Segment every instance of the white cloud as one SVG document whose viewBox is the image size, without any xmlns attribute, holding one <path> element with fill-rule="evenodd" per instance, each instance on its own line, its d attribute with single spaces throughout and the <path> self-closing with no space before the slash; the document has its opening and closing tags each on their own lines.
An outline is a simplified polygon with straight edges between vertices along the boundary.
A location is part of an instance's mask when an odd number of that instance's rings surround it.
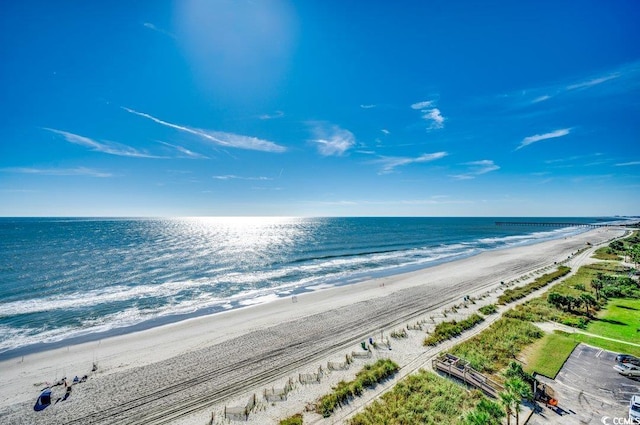
<svg viewBox="0 0 640 425">
<path fill-rule="evenodd" d="M 431 123 L 427 130 L 439 129 L 443 128 L 445 119 L 440 110 L 435 105 L 435 101 L 428 100 L 430 101 L 423 101 L 412 104 L 411 108 L 415 110 L 420 110 L 423 119 Z"/>
<path fill-rule="evenodd" d="M 334 125 L 329 126 L 327 125 L 316 123 L 313 129 L 313 133 L 316 138 L 310 141 L 315 143 L 319 153 L 324 156 L 340 156 L 355 145 L 355 136 L 349 131 Z"/>
<path fill-rule="evenodd" d="M 360 107 L 364 109 L 369 109 L 374 108 L 378 105 L 372 104 L 361 104 Z"/>
<path fill-rule="evenodd" d="M 27 174 L 34 174 L 56 176 L 88 176 L 104 178 L 113 176 L 112 174 L 84 167 L 68 168 L 48 168 L 50 169 L 43 168 L 21 167 L 14 167 L 12 168 L 6 168 L 0 169 L 4 172 Z"/>
<path fill-rule="evenodd" d="M 264 114 L 259 116 L 259 119 L 264 120 L 277 119 L 283 117 L 285 115 L 283 111 L 279 111 L 279 110 L 272 114 Z"/>
<path fill-rule="evenodd" d="M 69 142 L 75 144 L 87 147 L 94 151 L 105 153 L 118 156 L 145 158 L 153 158 L 157 159 L 166 158 L 160 156 L 152 155 L 129 146 L 112 142 L 99 142 L 90 138 L 64 131 L 50 128 L 43 128 L 46 130 L 62 136 Z"/>
<path fill-rule="evenodd" d="M 390 133 L 390 131 L 386 129 L 382 129 L 381 132 L 382 132 L 386 135 L 389 135 Z"/>
<path fill-rule="evenodd" d="M 151 115 L 133 110 L 129 108 L 121 107 L 126 111 L 153 121 L 159 124 L 184 132 L 195 135 L 208 141 L 224 147 L 251 150 L 280 153 L 286 151 L 286 148 L 273 142 L 249 136 L 239 135 L 231 133 L 216 131 L 197 129 L 179 125 L 164 121 Z"/>
<path fill-rule="evenodd" d="M 382 165 L 380 173 L 383 174 L 388 174 L 394 171 L 394 168 L 407 165 L 414 163 L 419 163 L 428 162 L 443 158 L 449 154 L 446 152 L 435 152 L 437 153 L 424 154 L 418 157 L 413 158 L 409 157 L 382 157 L 374 162 Z"/>
<path fill-rule="evenodd" d="M 618 163 L 614 165 L 616 166 L 631 166 L 640 165 L 640 161 L 630 161 L 632 162 Z"/>
<path fill-rule="evenodd" d="M 162 29 L 151 23 L 147 22 L 146 22 L 142 25 L 146 28 L 155 31 L 172 38 L 174 39 L 177 37 L 171 33 L 167 31 Z"/>
<path fill-rule="evenodd" d="M 566 90 L 573 90 L 593 87 L 613 79 L 620 77 L 621 74 L 617 73 L 613 73 L 605 76 L 594 78 L 575 84 L 570 85 L 566 87 Z"/>
<path fill-rule="evenodd" d="M 178 145 L 175 145 L 160 141 L 157 142 L 159 143 L 174 149 L 181 153 L 183 155 L 182 158 L 201 159 L 208 159 L 208 157 L 199 153 L 195 152 L 192 151 L 188 149 Z"/>
<path fill-rule="evenodd" d="M 422 116 L 424 120 L 431 121 L 430 129 L 439 129 L 443 128 L 445 119 L 442 115 L 440 110 L 437 107 L 432 109 L 421 112 L 425 113 Z"/>
<path fill-rule="evenodd" d="M 537 103 L 545 101 L 551 98 L 553 96 L 547 95 L 541 95 L 533 100 L 532 103 Z"/>
<path fill-rule="evenodd" d="M 264 177 L 263 176 L 257 177 L 245 177 L 234 175 L 219 175 L 215 176 L 211 177 L 218 180 L 249 180 L 256 181 L 254 180 L 263 181 L 273 180 L 272 178 Z"/>
<path fill-rule="evenodd" d="M 556 130 L 552 132 L 525 137 L 520 144 L 516 149 L 517 150 L 534 143 L 544 140 L 561 137 L 565 136 L 569 134 L 571 130 L 571 128 L 562 129 Z"/>
<path fill-rule="evenodd" d="M 458 180 L 464 180 L 473 179 L 480 175 L 482 175 L 501 168 L 491 160 L 479 160 L 465 163 L 461 164 L 468 167 L 468 171 L 466 173 L 450 176 Z"/>
<path fill-rule="evenodd" d="M 422 102 L 418 102 L 411 105 L 411 108 L 417 110 L 421 110 L 432 106 L 433 104 L 434 106 L 434 101 L 420 101 Z"/>
</svg>

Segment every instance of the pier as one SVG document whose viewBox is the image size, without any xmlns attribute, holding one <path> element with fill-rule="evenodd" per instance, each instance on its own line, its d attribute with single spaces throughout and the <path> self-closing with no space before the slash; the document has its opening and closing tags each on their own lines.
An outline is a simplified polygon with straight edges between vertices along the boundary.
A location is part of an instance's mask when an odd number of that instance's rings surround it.
<svg viewBox="0 0 640 425">
<path fill-rule="evenodd" d="M 528 222 L 506 221 L 497 221 L 494 223 L 498 226 L 525 226 L 548 227 L 587 227 L 591 228 L 610 227 L 637 227 L 637 222 L 633 225 L 617 224 L 601 224 L 585 223 L 563 222 Z"/>
</svg>

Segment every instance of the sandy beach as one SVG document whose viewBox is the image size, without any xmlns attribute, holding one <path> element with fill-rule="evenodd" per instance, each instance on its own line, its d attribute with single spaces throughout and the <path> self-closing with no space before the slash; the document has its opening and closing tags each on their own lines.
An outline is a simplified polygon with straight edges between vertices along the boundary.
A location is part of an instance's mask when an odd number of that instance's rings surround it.
<svg viewBox="0 0 640 425">
<path fill-rule="evenodd" d="M 0 424 L 113 424 L 162 423 L 207 424 L 213 410 L 218 412 L 225 404 L 235 405 L 248 394 L 255 393 L 260 397 L 263 388 L 277 386 L 291 376 L 312 370 L 325 361 L 356 349 L 361 341 L 434 314 L 450 305 L 462 302 L 464 296 L 497 295 L 505 282 L 533 278 L 533 273 L 549 268 L 587 247 L 600 245 L 624 234 L 624 230 L 613 228 L 599 228 L 576 236 L 537 244 L 490 252 L 414 272 L 331 288 L 271 302 L 180 322 L 143 331 L 10 359 L 0 363 Z M 74 385 L 70 398 L 35 413 L 33 406 L 41 389 L 65 376 L 69 380 L 86 374 L 90 376 L 86 382 Z M 320 392 L 331 385 L 329 379 L 326 384 L 306 393 L 298 391 L 296 395 L 297 404 L 288 404 L 291 413 L 303 410 L 305 403 L 313 401 L 313 391 Z M 263 402 L 264 413 L 259 423 L 274 423 L 283 413 Z M 420 351 L 420 346 L 403 349 L 401 343 L 392 355 L 409 360 L 408 351 Z M 94 361 L 99 366 L 96 372 L 91 371 Z"/>
</svg>

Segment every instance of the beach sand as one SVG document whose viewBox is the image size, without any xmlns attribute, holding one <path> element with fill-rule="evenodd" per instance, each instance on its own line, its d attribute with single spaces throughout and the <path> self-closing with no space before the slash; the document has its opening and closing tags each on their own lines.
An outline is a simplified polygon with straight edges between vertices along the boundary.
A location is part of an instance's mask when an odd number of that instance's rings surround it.
<svg viewBox="0 0 640 425">
<path fill-rule="evenodd" d="M 0 362 L 0 424 L 33 424 L 64 423 L 119 424 L 156 423 L 207 424 L 214 410 L 218 416 L 225 405 L 233 406 L 245 403 L 248 396 L 255 393 L 260 401 L 259 410 L 250 421 L 256 423 L 277 423 L 277 419 L 303 410 L 305 404 L 313 401 L 316 395 L 326 393 L 334 380 L 347 379 L 356 371 L 352 368 L 343 374 L 333 373 L 331 378 L 306 390 L 297 383 L 297 389 L 285 406 L 278 407 L 262 401 L 262 389 L 283 385 L 288 378 L 313 371 L 330 359 L 338 360 L 359 347 L 361 341 L 400 328 L 413 321 L 442 318 L 442 311 L 449 306 L 462 303 L 463 296 L 491 295 L 483 300 L 485 304 L 495 299 L 504 282 L 523 281 L 552 268 L 556 262 L 566 261 L 578 251 L 607 242 L 624 234 L 624 229 L 600 228 L 575 236 L 526 246 L 487 252 L 468 258 L 409 273 L 297 295 L 297 301 L 289 298 L 180 322 L 143 331 L 29 355 Z M 44 384 L 66 376 L 68 380 L 89 374 L 87 382 L 75 385 L 70 398 L 35 413 L 32 406 Z M 405 342 L 396 343 L 392 338 L 393 350 L 383 354 L 401 363 L 409 361 L 425 349 Z M 94 360 L 99 370 L 91 372 Z"/>
</svg>

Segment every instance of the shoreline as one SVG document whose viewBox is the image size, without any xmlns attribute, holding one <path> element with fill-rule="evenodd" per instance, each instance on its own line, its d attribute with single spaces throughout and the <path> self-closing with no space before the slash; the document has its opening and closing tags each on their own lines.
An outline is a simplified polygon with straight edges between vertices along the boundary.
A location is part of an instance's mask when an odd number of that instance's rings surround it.
<svg viewBox="0 0 640 425">
<path fill-rule="evenodd" d="M 135 333 L 28 355 L 18 362 L 14 359 L 0 362 L 0 385 L 14 390 L 0 405 L 0 416 L 25 415 L 29 423 L 44 423 L 49 420 L 72 419 L 80 414 L 101 414 L 110 407 L 97 402 L 107 394 L 112 398 L 108 402 L 117 420 L 103 419 L 104 423 L 122 423 L 122 415 L 146 412 L 160 400 L 179 407 L 199 393 L 210 391 L 209 404 L 232 397 L 243 389 L 274 379 L 345 347 L 380 329 L 387 329 L 415 317 L 437 309 L 468 294 L 477 294 L 500 286 L 500 282 L 518 278 L 541 268 L 563 260 L 589 242 L 597 245 L 623 235 L 625 230 L 596 229 L 565 238 L 520 247 L 489 251 L 471 257 L 400 275 L 379 278 L 299 295 L 296 303 L 289 298 L 191 319 Z M 72 398 L 73 403 L 35 414 L 31 408 L 39 389 L 34 384 L 87 373 L 95 360 L 100 367 Z M 183 381 L 192 383 L 157 400 L 146 400 L 144 395 L 171 382 Z M 125 402 L 139 403 L 139 407 L 120 413 L 119 405 Z M 127 384 L 133 387 L 130 394 L 118 394 L 118 389 Z"/>
<path fill-rule="evenodd" d="M 521 242 L 484 250 L 473 253 L 461 253 L 425 264 L 400 266 L 374 271 L 360 272 L 339 280 L 301 286 L 290 289 L 284 288 L 269 288 L 262 293 L 251 298 L 239 298 L 217 306 L 208 307 L 190 312 L 172 314 L 151 318 L 138 323 L 117 327 L 102 331 L 93 332 L 89 330 L 85 333 L 53 341 L 43 341 L 14 348 L 0 352 L 0 362 L 19 358 L 30 355 L 87 343 L 98 342 L 105 339 L 141 332 L 193 319 L 221 314 L 227 312 L 266 304 L 291 297 L 360 283 L 371 280 L 399 277 L 413 273 L 418 273 L 425 270 L 442 265 L 452 263 L 489 252 L 505 250 L 533 245 L 566 238 L 589 232 L 587 228 L 581 228 L 572 233 L 555 236 L 551 234 L 539 239 L 531 239 Z M 266 301 L 258 301 L 267 298 L 271 298 Z"/>
</svg>

